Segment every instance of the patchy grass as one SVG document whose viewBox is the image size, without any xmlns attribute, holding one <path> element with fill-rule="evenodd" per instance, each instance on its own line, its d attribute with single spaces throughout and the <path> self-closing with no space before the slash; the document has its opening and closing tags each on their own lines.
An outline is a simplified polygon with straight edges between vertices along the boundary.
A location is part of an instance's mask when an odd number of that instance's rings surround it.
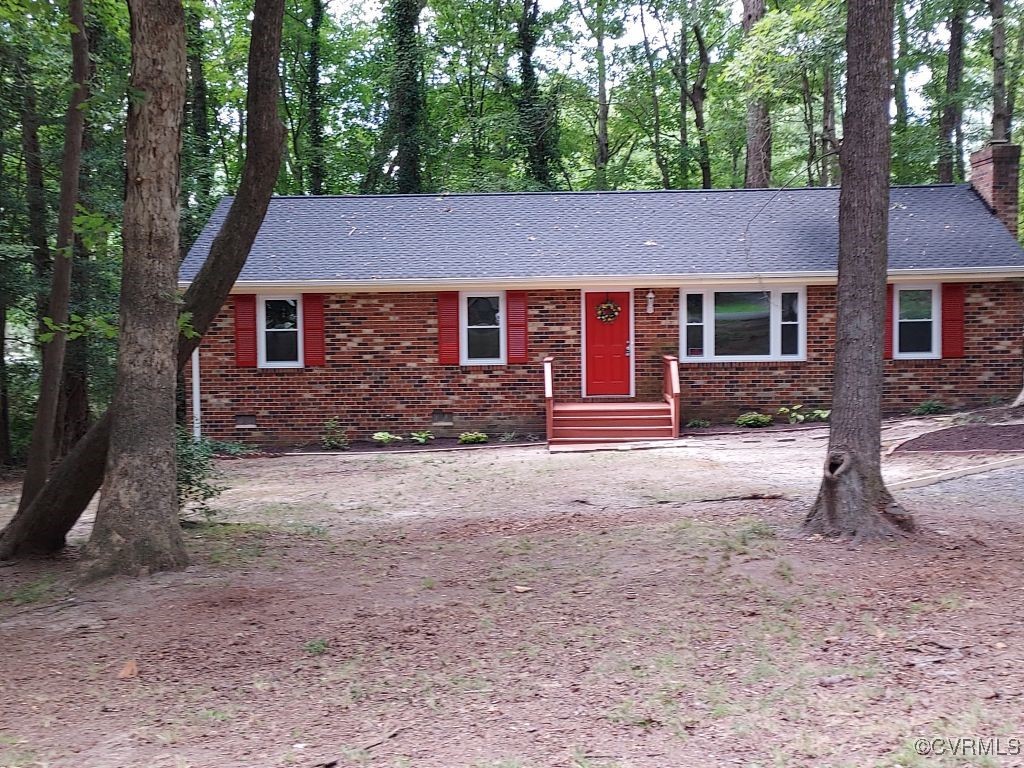
<svg viewBox="0 0 1024 768">
<path fill-rule="evenodd" d="M 322 638 L 318 638 L 306 642 L 303 646 L 303 650 L 308 654 L 312 656 L 320 656 L 327 652 L 330 646 L 330 642 Z"/>
<path fill-rule="evenodd" d="M 7 591 L 0 592 L 0 604 L 7 603 L 18 606 L 42 602 L 52 598 L 58 590 L 58 582 L 55 576 L 45 575 L 22 584 Z"/>
</svg>

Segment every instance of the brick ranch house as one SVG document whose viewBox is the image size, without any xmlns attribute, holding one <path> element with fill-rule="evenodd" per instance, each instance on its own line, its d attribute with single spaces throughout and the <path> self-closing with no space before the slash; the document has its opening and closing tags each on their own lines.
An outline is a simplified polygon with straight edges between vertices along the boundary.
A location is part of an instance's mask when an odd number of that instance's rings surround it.
<svg viewBox="0 0 1024 768">
<path fill-rule="evenodd" d="M 553 443 L 670 438 L 691 418 L 730 419 L 747 410 L 773 411 L 782 405 L 828 406 L 832 378 L 837 248 L 838 188 L 809 189 L 309 197 L 275 197 L 230 299 L 192 358 L 188 407 L 194 431 L 212 438 L 270 444 L 316 443 L 328 419 L 337 419 L 353 440 L 383 429 L 400 434 L 427 428 L 440 435 L 470 430 L 546 434 Z M 1021 390 L 1024 314 L 1024 253 L 1017 242 L 1019 146 L 995 143 L 972 155 L 972 184 L 892 187 L 887 328 L 885 408 L 895 413 L 932 398 L 951 406 L 978 406 Z M 231 203 L 223 200 L 180 268 L 183 287 L 195 276 Z"/>
</svg>

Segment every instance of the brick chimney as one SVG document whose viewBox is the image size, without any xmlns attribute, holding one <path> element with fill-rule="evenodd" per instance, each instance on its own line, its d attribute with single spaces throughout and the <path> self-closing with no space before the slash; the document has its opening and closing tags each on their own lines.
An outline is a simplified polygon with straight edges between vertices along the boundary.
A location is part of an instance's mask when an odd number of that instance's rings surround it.
<svg viewBox="0 0 1024 768">
<path fill-rule="evenodd" d="M 1016 238 L 1018 233 L 1020 146 L 1006 142 L 991 142 L 970 156 L 971 172 L 970 181 L 972 186 Z"/>
</svg>

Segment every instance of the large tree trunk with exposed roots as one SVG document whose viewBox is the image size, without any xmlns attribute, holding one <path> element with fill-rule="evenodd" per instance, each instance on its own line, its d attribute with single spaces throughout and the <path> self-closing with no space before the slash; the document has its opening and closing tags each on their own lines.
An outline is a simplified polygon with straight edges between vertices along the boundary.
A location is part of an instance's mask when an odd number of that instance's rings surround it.
<svg viewBox="0 0 1024 768">
<path fill-rule="evenodd" d="M 881 473 L 881 413 L 884 369 L 883 346 L 886 291 L 890 148 L 889 99 L 892 76 L 892 0 L 864 0 L 849 4 L 847 33 L 848 71 L 847 98 L 841 156 L 842 182 L 839 215 L 839 268 L 833 405 L 828 450 L 820 492 L 803 525 L 808 533 L 864 539 L 884 538 L 914 530 L 913 520 L 897 504 L 885 486 Z"/>
<path fill-rule="evenodd" d="M 132 55 L 131 89 L 136 96 L 130 100 L 126 130 L 126 195 L 122 228 L 123 250 L 117 376 L 111 406 L 112 420 L 106 470 L 107 481 L 102 490 L 95 524 L 86 551 L 90 575 L 126 574 L 183 568 L 189 561 L 178 521 L 175 461 L 175 413 L 177 317 L 177 280 L 180 210 L 180 166 L 186 78 L 185 14 L 180 0 L 129 0 Z"/>
<path fill-rule="evenodd" d="M 241 270 L 264 217 L 278 174 L 283 148 L 284 130 L 277 113 L 279 86 L 278 73 L 284 0 L 255 0 L 249 54 L 245 162 L 238 192 L 201 270 L 183 297 L 182 313 L 191 317 L 191 327 L 201 336 L 214 320 Z M 103 483 L 112 419 L 110 410 L 94 424 L 63 461 L 55 467 L 45 485 L 29 506 L 17 513 L 0 535 L 0 559 L 52 553 L 65 547 L 66 536 Z M 181 337 L 177 344 L 177 368 L 183 368 L 198 343 L 198 338 Z"/>
</svg>

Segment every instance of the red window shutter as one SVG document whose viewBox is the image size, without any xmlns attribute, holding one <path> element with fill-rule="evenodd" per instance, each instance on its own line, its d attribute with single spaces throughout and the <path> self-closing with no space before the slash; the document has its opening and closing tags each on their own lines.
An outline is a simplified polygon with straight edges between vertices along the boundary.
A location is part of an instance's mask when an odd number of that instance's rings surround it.
<svg viewBox="0 0 1024 768">
<path fill-rule="evenodd" d="M 256 310 L 256 296 L 249 294 L 233 295 L 234 320 L 235 324 L 235 358 L 237 367 L 257 367 L 257 333 Z"/>
<path fill-rule="evenodd" d="M 325 342 L 324 299 L 323 294 L 302 294 L 303 329 L 303 350 L 304 366 L 325 366 Z"/>
<path fill-rule="evenodd" d="M 883 343 L 883 357 L 886 359 L 893 359 L 894 322 L 893 317 L 894 293 L 894 287 L 890 284 L 886 286 L 886 296 L 885 327 Z"/>
<path fill-rule="evenodd" d="M 528 362 L 528 329 L 527 294 L 523 291 L 507 291 L 506 296 L 506 323 L 507 345 L 507 360 L 508 364 L 524 363 Z"/>
<path fill-rule="evenodd" d="M 459 324 L 459 292 L 441 292 L 437 294 L 438 304 L 438 361 L 440 365 L 459 365 L 460 361 Z"/>
<path fill-rule="evenodd" d="M 943 358 L 964 358 L 965 324 L 965 285 L 956 283 L 944 283 L 941 287 L 941 345 Z"/>
</svg>

